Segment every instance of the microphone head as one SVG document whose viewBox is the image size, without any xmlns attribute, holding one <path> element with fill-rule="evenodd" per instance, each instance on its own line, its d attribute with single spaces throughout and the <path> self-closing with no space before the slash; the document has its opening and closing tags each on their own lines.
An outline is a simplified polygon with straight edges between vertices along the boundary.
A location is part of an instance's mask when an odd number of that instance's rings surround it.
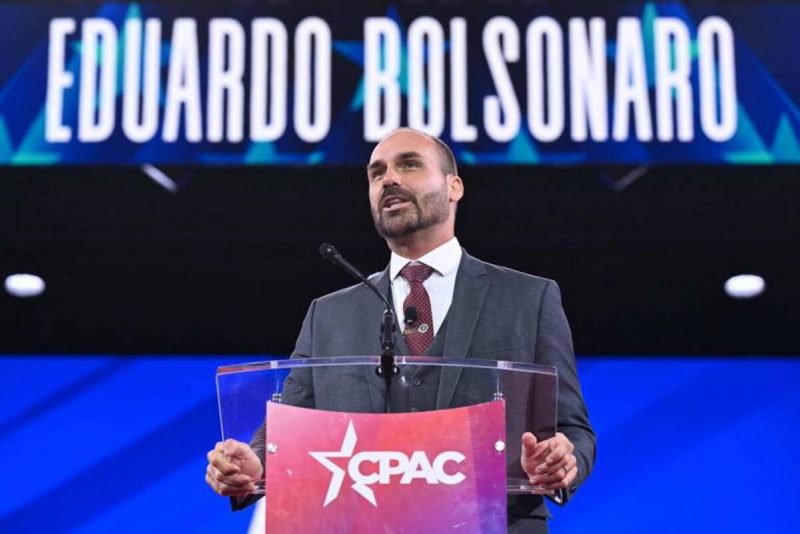
<svg viewBox="0 0 800 534">
<path fill-rule="evenodd" d="M 404 309 L 404 324 L 410 325 L 414 323 L 418 318 L 418 314 L 416 308 L 412 306 L 410 306 Z"/>
<path fill-rule="evenodd" d="M 324 243 L 320 246 L 319 251 L 323 258 L 334 263 L 340 255 L 337 249 L 333 245 L 326 243 Z"/>
<path fill-rule="evenodd" d="M 320 255 L 331 263 L 341 268 L 352 276 L 368 286 L 380 299 L 386 307 L 386 311 L 394 318 L 394 313 L 391 305 L 386 297 L 356 268 L 346 260 L 342 256 L 336 248 L 332 245 L 324 242 L 319 248 Z"/>
</svg>

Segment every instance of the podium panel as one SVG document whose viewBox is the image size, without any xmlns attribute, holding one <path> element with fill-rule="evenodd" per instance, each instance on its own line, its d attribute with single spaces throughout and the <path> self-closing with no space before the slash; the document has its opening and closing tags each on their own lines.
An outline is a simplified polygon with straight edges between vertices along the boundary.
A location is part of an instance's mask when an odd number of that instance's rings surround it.
<svg viewBox="0 0 800 534">
<path fill-rule="evenodd" d="M 499 400 L 467 407 L 415 413 L 359 414 L 308 409 L 270 403 L 267 408 L 266 437 L 266 478 L 267 482 L 266 531 L 288 533 L 327 532 L 469 532 L 500 533 L 506 530 L 505 437 L 504 401 Z"/>
</svg>

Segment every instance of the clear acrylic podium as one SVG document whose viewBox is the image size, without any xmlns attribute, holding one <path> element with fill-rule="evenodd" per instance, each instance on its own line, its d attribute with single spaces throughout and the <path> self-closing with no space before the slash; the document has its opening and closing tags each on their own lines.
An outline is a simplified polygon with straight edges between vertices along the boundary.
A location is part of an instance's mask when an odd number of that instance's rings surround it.
<svg viewBox="0 0 800 534">
<path fill-rule="evenodd" d="M 558 377 L 556 367 L 497 360 L 460 359 L 400 356 L 395 359 L 401 373 L 394 379 L 388 395 L 385 383 L 374 372 L 381 359 L 377 355 L 327 358 L 297 358 L 219 367 L 216 378 L 222 438 L 250 443 L 268 415 L 269 402 L 296 405 L 309 408 L 340 412 L 385 413 L 388 396 L 392 413 L 440 410 L 480 404 L 496 400 L 505 400 L 506 488 L 510 494 L 548 493 L 530 485 L 520 466 L 520 440 L 523 433 L 530 430 L 540 441 L 554 436 L 556 428 Z M 268 480 L 256 492 L 269 494 L 272 489 Z M 269 452 L 261 460 L 269 463 Z"/>
</svg>

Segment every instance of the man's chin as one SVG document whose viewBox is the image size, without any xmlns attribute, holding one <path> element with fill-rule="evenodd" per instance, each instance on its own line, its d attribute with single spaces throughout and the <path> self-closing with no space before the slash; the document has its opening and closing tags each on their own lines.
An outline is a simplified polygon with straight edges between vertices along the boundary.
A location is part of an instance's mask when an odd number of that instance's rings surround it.
<svg viewBox="0 0 800 534">
<path fill-rule="evenodd" d="M 379 233 L 383 238 L 388 239 L 396 239 L 408 236 L 414 232 L 406 229 L 398 229 L 386 228 L 384 227 L 379 229 Z"/>
<path fill-rule="evenodd" d="M 394 220 L 390 221 L 382 220 L 376 226 L 379 234 L 385 238 L 399 238 L 407 236 L 415 232 L 417 229 L 413 223 L 398 217 Z"/>
</svg>

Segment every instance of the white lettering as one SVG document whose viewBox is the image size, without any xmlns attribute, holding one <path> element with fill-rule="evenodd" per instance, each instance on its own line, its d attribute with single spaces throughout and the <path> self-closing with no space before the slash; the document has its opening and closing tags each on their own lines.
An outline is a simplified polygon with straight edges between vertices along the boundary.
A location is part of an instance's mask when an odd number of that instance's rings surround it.
<svg viewBox="0 0 800 534">
<path fill-rule="evenodd" d="M 245 60 L 245 32 L 240 23 L 234 19 L 224 18 L 214 18 L 209 23 L 209 45 L 207 115 L 207 139 L 212 142 L 220 142 L 223 137 L 223 117 L 227 116 L 227 142 L 240 142 L 243 136 L 244 90 L 242 78 L 244 74 Z M 227 102 L 224 100 L 227 92 Z"/>
<path fill-rule="evenodd" d="M 572 17 L 569 22 L 570 59 L 571 133 L 572 140 L 580 142 L 587 140 L 587 128 L 593 141 L 605 141 L 608 137 L 608 126 L 605 23 L 603 19 L 595 17 L 589 21 L 589 35 L 587 35 L 586 20 Z"/>
<path fill-rule="evenodd" d="M 673 108 L 673 98 L 677 108 L 678 140 L 687 142 L 693 140 L 692 89 L 689 78 L 691 69 L 690 43 L 689 32 L 684 23 L 678 18 L 662 17 L 656 19 L 654 23 L 657 133 L 659 141 L 672 141 L 674 137 Z"/>
<path fill-rule="evenodd" d="M 497 95 L 485 96 L 484 101 L 484 125 L 489 137 L 498 142 L 505 142 L 514 138 L 518 133 L 521 119 L 520 114 L 520 108 L 506 64 L 508 62 L 517 62 L 520 57 L 519 32 L 512 19 L 498 16 L 489 20 L 484 28 L 483 35 L 483 47 L 493 81 L 497 91 Z"/>
<path fill-rule="evenodd" d="M 463 462 L 466 458 L 464 455 L 456 451 L 445 451 L 435 458 L 432 466 L 436 479 L 443 484 L 452 485 L 458 484 L 464 481 L 466 477 L 463 473 L 457 472 L 452 475 L 450 475 L 446 472 L 444 467 L 446 463 L 451 462 L 458 464 Z"/>
<path fill-rule="evenodd" d="M 400 480 L 399 484 L 409 484 L 412 480 L 419 479 L 425 480 L 429 484 L 438 484 L 438 480 L 433 471 L 430 461 L 424 451 L 414 451 L 409 460 L 409 464 Z"/>
<path fill-rule="evenodd" d="M 418 479 L 423 480 L 428 484 L 440 484 L 452 485 L 462 483 L 467 477 L 456 469 L 451 475 L 445 467 L 447 463 L 461 464 L 466 458 L 462 453 L 455 451 L 444 451 L 436 456 L 432 463 L 425 451 L 413 451 L 410 457 L 399 451 L 364 451 L 354 454 L 357 441 L 357 436 L 352 419 L 348 425 L 339 451 L 317 452 L 308 453 L 332 474 L 323 507 L 327 506 L 337 498 L 344 482 L 346 472 L 352 482 L 351 488 L 374 506 L 378 507 L 374 491 L 368 486 L 376 484 L 389 485 L 393 476 L 401 476 L 398 483 L 406 485 Z M 346 471 L 331 459 L 349 458 Z"/>
<path fill-rule="evenodd" d="M 380 471 L 376 471 L 370 474 L 366 475 L 361 471 L 361 464 L 368 463 L 378 464 L 381 458 L 379 453 L 366 451 L 358 453 L 352 457 L 348 464 L 348 473 L 351 479 L 358 484 L 369 485 L 377 483 L 381 480 L 381 475 Z"/>
<path fill-rule="evenodd" d="M 71 87 L 74 81 L 72 73 L 65 69 L 66 36 L 74 32 L 76 27 L 76 21 L 71 18 L 57 18 L 50 21 L 49 32 L 48 61 L 48 76 L 46 100 L 46 115 L 45 140 L 50 143 L 62 143 L 69 142 L 71 138 L 71 128 L 63 123 L 63 106 L 64 90 Z"/>
<path fill-rule="evenodd" d="M 565 123 L 563 57 L 563 35 L 560 27 L 555 19 L 548 17 L 538 17 L 528 25 L 526 36 L 528 103 L 527 115 L 529 131 L 536 140 L 545 142 L 555 140 L 562 134 Z"/>
<path fill-rule="evenodd" d="M 162 136 L 165 141 L 172 142 L 177 140 L 179 131 L 181 111 L 185 108 L 184 116 L 186 123 L 186 139 L 191 142 L 198 142 L 202 140 L 199 68 L 196 25 L 196 20 L 189 18 L 180 18 L 175 20 L 173 27 L 166 97 L 164 125 Z"/>
<path fill-rule="evenodd" d="M 100 142 L 106 140 L 113 131 L 115 119 L 117 29 L 110 20 L 98 18 L 88 18 L 82 22 L 81 69 L 79 107 L 78 138 L 83 142 Z M 98 58 L 98 50 L 102 52 L 102 56 Z M 100 73 L 98 88 L 98 66 Z"/>
<path fill-rule="evenodd" d="M 701 127 L 708 138 L 717 142 L 723 142 L 732 138 L 737 128 L 737 99 L 733 31 L 728 22 L 719 17 L 710 17 L 702 21 L 698 29 L 700 107 Z M 715 39 L 717 44 L 716 49 L 719 58 L 715 58 Z M 717 116 L 717 107 L 719 107 L 719 120 Z"/>
<path fill-rule="evenodd" d="M 632 105 L 637 139 L 641 141 L 651 141 L 653 136 L 648 95 L 648 88 L 640 19 L 633 17 L 624 17 L 619 20 L 617 30 L 615 84 L 614 96 L 613 139 L 617 141 L 623 141 L 629 138 L 629 111 Z"/>
<path fill-rule="evenodd" d="M 158 128 L 158 112 L 160 85 L 161 21 L 153 18 L 147 20 L 145 27 L 145 42 L 144 59 L 142 63 L 142 19 L 132 18 L 126 21 L 125 30 L 125 58 L 122 120 L 123 132 L 132 142 L 143 143 L 153 138 Z"/>
<path fill-rule="evenodd" d="M 387 451 L 387 452 L 381 454 L 379 459 L 380 463 L 379 472 L 380 476 L 379 483 L 385 485 L 390 483 L 390 476 L 402 475 L 407 468 L 408 464 L 408 457 L 404 454 L 400 452 Z"/>
<path fill-rule="evenodd" d="M 434 136 L 440 136 L 444 128 L 445 121 L 444 60 L 444 30 L 438 22 L 431 17 L 421 17 L 414 20 L 408 31 L 408 62 L 409 96 L 408 119 L 409 126 Z M 426 55 L 427 57 L 427 85 L 425 81 Z M 426 95 L 427 97 L 427 121 L 426 118 Z"/>
<path fill-rule="evenodd" d="M 287 85 L 288 39 L 286 27 L 280 20 L 272 18 L 259 18 L 252 21 L 252 58 L 250 109 L 250 134 L 251 140 L 259 142 L 273 141 L 282 136 L 285 131 L 287 122 Z M 269 86 L 266 82 L 269 77 Z"/>
<path fill-rule="evenodd" d="M 529 136 L 539 143 L 555 142 L 567 135 L 574 142 L 628 141 L 690 142 L 695 138 L 694 115 L 696 110 L 702 135 L 715 142 L 726 142 L 736 134 L 738 117 L 734 30 L 722 17 L 711 16 L 699 22 L 695 47 L 688 24 L 675 17 L 655 17 L 651 36 L 638 17 L 617 18 L 613 82 L 609 90 L 606 19 L 571 18 L 566 29 L 550 16 L 534 17 L 527 26 L 521 50 L 519 21 L 503 16 L 493 17 L 471 37 L 465 16 L 443 20 L 424 15 L 409 22 L 406 44 L 396 21 L 384 16 L 364 19 L 363 139 L 376 142 L 407 119 L 408 126 L 461 143 L 475 142 L 484 131 L 489 140 L 502 143 L 514 140 L 526 119 Z M 315 144 L 330 135 L 332 124 L 333 65 L 331 28 L 322 18 L 310 17 L 302 19 L 291 36 L 285 24 L 276 18 L 255 18 L 249 29 L 233 18 L 212 18 L 208 24 L 207 72 L 197 43 L 206 41 L 193 17 L 173 21 L 168 66 L 161 65 L 163 31 L 161 19 L 128 18 L 119 26 L 104 18 L 82 19 L 79 37 L 75 18 L 55 18 L 49 23 L 45 139 L 51 143 L 70 143 L 74 133 L 81 142 L 99 143 L 116 132 L 117 81 L 121 82 L 119 130 L 133 143 L 147 143 L 159 134 L 162 142 L 242 142 L 246 136 L 253 142 L 270 142 L 282 138 L 290 126 L 302 141 Z M 486 64 L 477 75 L 488 76 L 494 89 L 475 102 L 470 102 L 469 70 L 478 63 L 467 56 L 479 31 Z M 654 61 L 650 75 L 645 52 L 652 48 Z M 69 53 L 75 39 L 81 40 L 79 56 Z M 524 116 L 517 90 L 524 90 Z M 483 119 L 470 123 L 470 115 L 479 112 Z M 408 85 L 400 86 L 407 67 Z M 244 131 L 249 116 L 249 133 Z"/>
<path fill-rule="evenodd" d="M 366 141 L 376 142 L 400 125 L 400 89 L 399 85 L 400 63 L 400 35 L 398 27 L 391 19 L 383 17 L 368 17 L 364 23 L 364 63 L 364 136 Z M 383 106 L 383 118 L 381 121 L 381 110 Z"/>
<path fill-rule="evenodd" d="M 310 17 L 301 21 L 295 31 L 295 73 L 294 96 L 294 120 L 296 133 L 303 141 L 311 143 L 322 140 L 329 133 L 331 116 L 331 30 L 323 19 L 316 17 Z M 314 93 L 312 98 L 311 89 L 312 77 L 314 86 Z M 314 57 L 313 68 L 311 63 L 312 48 Z"/>
<path fill-rule="evenodd" d="M 456 142 L 471 142 L 476 140 L 478 135 L 475 125 L 469 124 L 468 111 L 468 77 L 466 20 L 462 18 L 453 18 L 450 22 L 450 63 L 451 105 L 450 110 L 451 116 L 450 127 L 452 140 Z"/>
</svg>

